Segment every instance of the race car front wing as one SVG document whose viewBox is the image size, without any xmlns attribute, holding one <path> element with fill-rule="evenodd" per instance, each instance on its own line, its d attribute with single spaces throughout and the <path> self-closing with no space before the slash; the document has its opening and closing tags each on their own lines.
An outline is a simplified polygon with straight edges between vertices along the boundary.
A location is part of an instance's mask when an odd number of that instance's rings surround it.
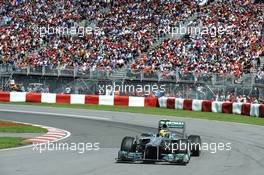
<svg viewBox="0 0 264 175">
<path fill-rule="evenodd" d="M 162 162 L 179 163 L 187 164 L 189 162 L 190 158 L 190 154 L 185 154 L 181 153 L 177 154 L 178 153 L 172 154 L 161 154 L 161 156 L 157 156 L 157 158 L 151 159 L 145 157 L 145 151 L 144 153 L 138 152 L 133 152 L 119 151 L 118 154 L 118 158 L 116 158 L 117 162 L 134 162 L 141 161 Z M 158 153 L 157 155 L 159 155 Z"/>
</svg>

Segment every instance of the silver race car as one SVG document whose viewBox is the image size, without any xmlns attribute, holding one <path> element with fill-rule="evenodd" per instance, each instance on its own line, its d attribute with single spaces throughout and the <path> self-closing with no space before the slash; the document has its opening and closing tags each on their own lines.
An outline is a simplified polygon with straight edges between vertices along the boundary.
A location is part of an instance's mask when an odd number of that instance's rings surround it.
<svg viewBox="0 0 264 175">
<path fill-rule="evenodd" d="M 121 147 L 118 154 L 117 162 L 136 162 L 141 161 L 145 163 L 166 162 L 181 164 L 185 165 L 189 163 L 191 156 L 200 156 L 201 152 L 201 138 L 197 135 L 193 135 L 187 136 L 185 132 L 185 122 L 181 121 L 160 120 L 158 127 L 158 133 L 144 133 L 139 136 L 133 137 L 126 136 L 122 139 Z"/>
</svg>

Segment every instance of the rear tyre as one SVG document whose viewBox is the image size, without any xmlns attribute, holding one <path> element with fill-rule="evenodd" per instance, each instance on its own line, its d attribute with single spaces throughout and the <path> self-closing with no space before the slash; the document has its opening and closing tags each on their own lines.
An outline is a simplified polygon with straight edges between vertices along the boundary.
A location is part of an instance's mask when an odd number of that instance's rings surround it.
<svg viewBox="0 0 264 175">
<path fill-rule="evenodd" d="M 196 135 L 190 135 L 188 138 L 188 139 L 190 142 L 190 146 L 191 154 L 192 156 L 196 156 L 199 157 L 201 153 L 201 140 L 200 136 Z"/>
<path fill-rule="evenodd" d="M 174 150 L 175 148 L 175 147 L 176 146 L 177 150 L 177 153 L 186 154 L 188 154 L 189 150 L 188 144 L 188 140 L 186 139 L 180 139 L 177 141 L 178 142 L 173 144 L 177 144 L 175 145 L 174 146 Z"/>
</svg>

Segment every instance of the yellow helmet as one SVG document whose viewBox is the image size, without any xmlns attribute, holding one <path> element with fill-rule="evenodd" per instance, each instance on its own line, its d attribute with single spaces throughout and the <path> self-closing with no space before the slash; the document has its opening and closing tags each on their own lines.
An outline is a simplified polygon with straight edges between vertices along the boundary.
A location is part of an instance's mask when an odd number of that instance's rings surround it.
<svg viewBox="0 0 264 175">
<path fill-rule="evenodd" d="M 168 132 L 164 129 L 161 129 L 159 133 L 159 134 L 161 137 L 165 137 L 166 136 Z"/>
</svg>

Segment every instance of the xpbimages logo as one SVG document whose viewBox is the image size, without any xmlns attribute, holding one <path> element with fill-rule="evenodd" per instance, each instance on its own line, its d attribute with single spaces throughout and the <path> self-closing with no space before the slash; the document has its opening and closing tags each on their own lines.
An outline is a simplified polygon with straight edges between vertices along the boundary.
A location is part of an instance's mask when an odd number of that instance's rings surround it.
<svg viewBox="0 0 264 175">
<path fill-rule="evenodd" d="M 121 93 L 136 94 L 140 93 L 145 95 L 149 95 L 152 93 L 154 94 L 158 92 L 165 93 L 166 89 L 165 90 L 166 86 L 165 84 L 159 85 L 155 84 L 153 85 L 147 84 L 143 85 L 137 84 L 139 85 L 129 84 L 117 84 L 114 82 L 113 84 L 109 85 L 99 85 L 99 94 L 102 95 L 112 95 L 118 92 L 119 93 Z"/>
<path fill-rule="evenodd" d="M 82 154 L 89 151 L 96 151 L 100 150 L 100 143 L 97 142 L 93 143 L 89 142 L 83 143 L 73 143 L 75 142 L 67 143 L 47 142 L 48 143 L 43 143 L 37 144 L 39 143 L 33 144 L 33 151 L 39 152 L 40 153 L 52 151 L 73 151 L 79 153 L 77 154 Z"/>
<path fill-rule="evenodd" d="M 195 143 L 185 142 L 181 140 L 178 141 L 180 142 L 173 143 L 169 142 L 165 142 L 165 150 L 170 151 L 173 153 L 177 152 L 178 151 L 184 151 L 188 149 L 189 148 L 193 148 L 198 149 L 202 151 L 209 151 L 209 152 L 214 154 L 220 151 L 231 151 L 232 147 L 230 146 L 233 144 L 229 143 L 221 143 L 223 142 L 217 143 L 208 143 L 204 142 L 200 144 L 199 143 Z"/>
<path fill-rule="evenodd" d="M 180 24 L 179 26 L 175 27 L 168 26 L 164 28 L 159 29 L 159 33 L 162 33 L 167 35 L 171 35 L 172 37 L 183 36 L 188 34 L 193 35 L 197 35 L 202 37 L 207 36 L 209 36 L 213 38 L 218 36 L 227 35 L 231 35 L 233 34 L 232 29 L 233 29 L 232 26 L 216 26 L 212 25 L 208 26 L 190 26 L 189 24 L 185 26 Z"/>
<path fill-rule="evenodd" d="M 32 31 L 37 34 L 41 37 L 43 37 L 47 35 L 51 35 L 66 36 L 74 36 L 83 37 L 87 35 L 91 35 L 93 34 L 97 35 L 101 34 L 101 32 L 100 28 L 96 27 L 92 27 L 74 26 L 70 27 L 64 26 L 52 26 L 48 25 L 46 26 L 36 27 L 32 27 Z"/>
</svg>

